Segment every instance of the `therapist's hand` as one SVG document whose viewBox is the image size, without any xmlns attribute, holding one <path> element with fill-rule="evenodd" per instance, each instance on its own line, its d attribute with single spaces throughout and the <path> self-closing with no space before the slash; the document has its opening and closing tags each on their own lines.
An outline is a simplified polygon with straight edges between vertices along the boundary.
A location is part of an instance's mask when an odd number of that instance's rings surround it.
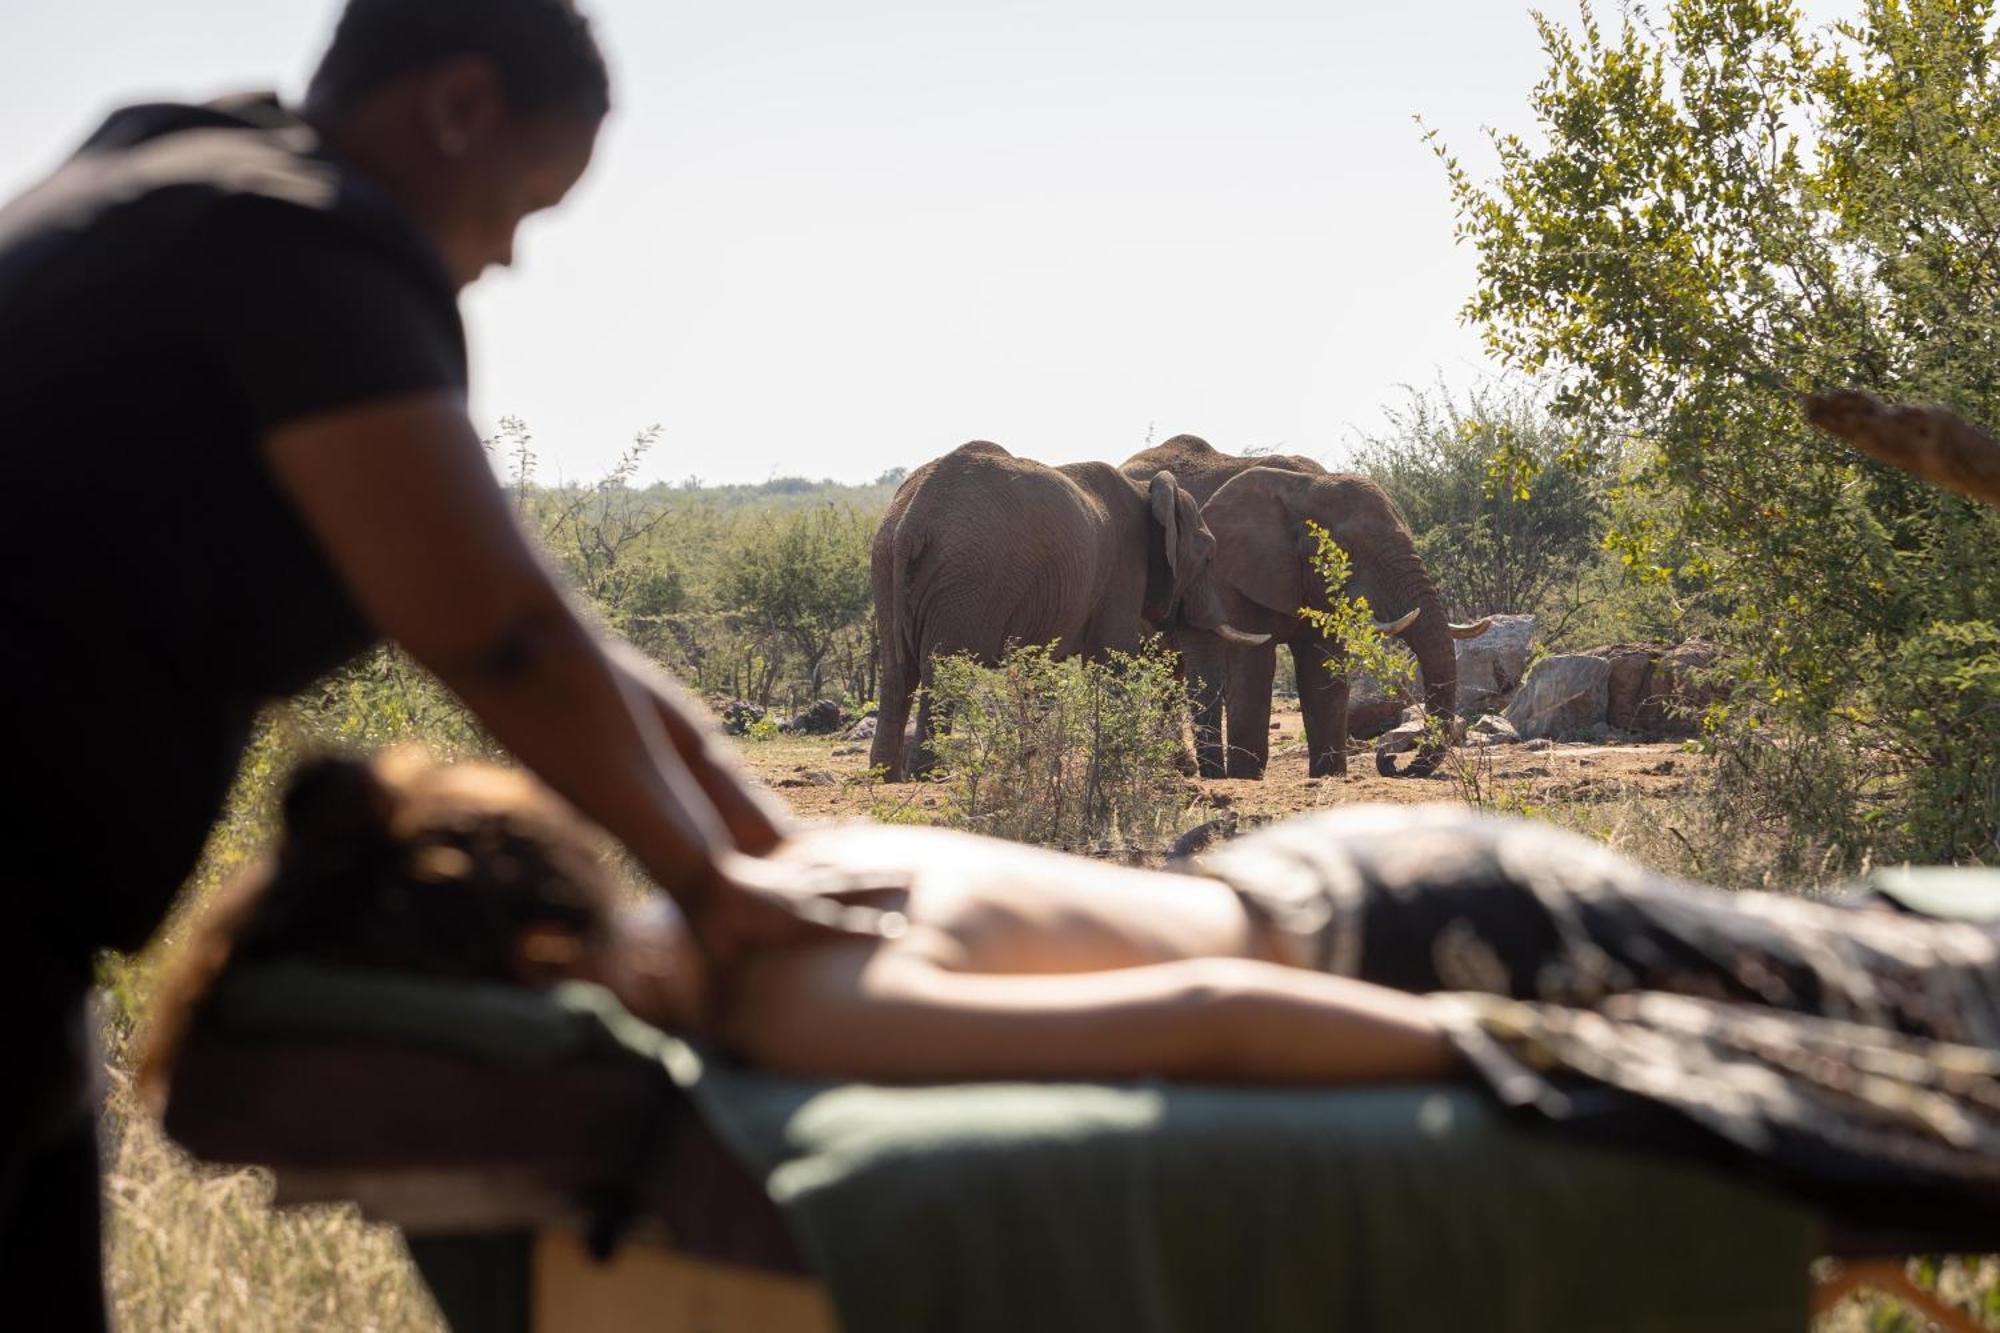
<svg viewBox="0 0 2000 1333">
<path fill-rule="evenodd" d="M 865 871 L 766 859 L 732 852 L 721 857 L 707 883 L 685 905 L 693 932 L 713 968 L 723 973 L 747 954 L 838 940 L 883 940 L 901 935 L 906 921 L 898 909 L 909 881 L 901 872 Z"/>
</svg>

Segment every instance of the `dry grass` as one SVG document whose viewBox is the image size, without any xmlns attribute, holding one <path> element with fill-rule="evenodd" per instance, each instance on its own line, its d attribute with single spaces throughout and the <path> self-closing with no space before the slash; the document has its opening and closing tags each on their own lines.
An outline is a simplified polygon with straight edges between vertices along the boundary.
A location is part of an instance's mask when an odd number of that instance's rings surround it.
<svg viewBox="0 0 2000 1333">
<path fill-rule="evenodd" d="M 174 1146 L 148 1116 L 128 1113 L 116 1097 L 103 1125 L 110 1159 L 108 1171 L 108 1283 L 121 1330 L 219 1330 L 352 1330 L 356 1333 L 434 1333 L 444 1327 L 393 1229 L 366 1224 L 351 1207 L 271 1208 L 271 1183 L 262 1171 L 199 1168 Z"/>
</svg>

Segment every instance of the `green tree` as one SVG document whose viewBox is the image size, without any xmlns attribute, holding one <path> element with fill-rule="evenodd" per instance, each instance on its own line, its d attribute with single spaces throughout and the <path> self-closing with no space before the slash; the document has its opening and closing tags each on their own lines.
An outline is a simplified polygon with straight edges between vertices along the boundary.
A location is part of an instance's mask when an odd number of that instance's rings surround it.
<svg viewBox="0 0 2000 1333">
<path fill-rule="evenodd" d="M 1606 596 L 1604 540 L 1612 453 L 1551 418 L 1529 391 L 1515 388 L 1475 390 L 1462 401 L 1443 390 L 1430 394 L 1411 392 L 1406 406 L 1391 413 L 1389 431 L 1365 440 L 1351 461 L 1387 491 L 1416 532 L 1418 548 L 1454 618 L 1467 621 L 1489 613 L 1535 613 L 1541 639 L 1558 639 Z"/>
<path fill-rule="evenodd" d="M 1635 577 L 1697 585 L 1725 624 L 1738 690 L 1714 721 L 1741 799 L 1781 815 L 1800 837 L 1854 860 L 1871 852 L 1928 859 L 1991 858 L 2000 814 L 2000 696 L 1996 696 L 2000 523 L 1975 507 L 1841 450 L 1800 422 L 1801 394 L 1846 383 L 1947 404 L 1974 420 L 2000 421 L 2000 193 L 2000 71 L 1990 0 L 1862 0 L 1858 19 L 1815 35 L 1787 0 L 1673 0 L 1658 27 L 1635 9 L 1608 33 L 1587 4 L 1574 31 L 1537 17 L 1548 71 L 1531 96 L 1538 135 L 1495 134 L 1499 174 L 1477 181 L 1441 146 L 1464 238 L 1479 251 L 1479 284 L 1466 309 L 1500 360 L 1549 384 L 1555 412 L 1569 423 L 1603 423 L 1641 462 L 1632 490 L 1645 498 L 1612 537 Z"/>
<path fill-rule="evenodd" d="M 729 559 L 724 578 L 725 597 L 736 617 L 772 642 L 795 651 L 802 660 L 812 698 L 822 693 L 824 663 L 842 632 L 858 624 L 872 607 L 868 554 L 875 524 L 845 506 L 824 505 L 764 519 Z"/>
</svg>

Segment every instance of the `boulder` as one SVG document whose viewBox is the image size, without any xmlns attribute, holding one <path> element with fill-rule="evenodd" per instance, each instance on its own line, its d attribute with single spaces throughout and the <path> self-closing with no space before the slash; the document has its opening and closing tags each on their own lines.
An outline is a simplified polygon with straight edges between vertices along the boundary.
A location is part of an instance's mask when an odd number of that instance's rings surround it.
<svg viewBox="0 0 2000 1333">
<path fill-rule="evenodd" d="M 1408 698 L 1377 692 L 1366 696 L 1362 696 L 1361 687 L 1358 682 L 1351 696 L 1348 717 L 1350 739 L 1363 740 L 1375 739 L 1397 725 L 1409 704 Z"/>
<path fill-rule="evenodd" d="M 1395 726 L 1380 735 L 1376 745 L 1377 754 L 1402 754 L 1416 749 L 1425 732 L 1425 712 L 1421 705 L 1412 705 L 1402 711 Z"/>
<path fill-rule="evenodd" d="M 767 714 L 764 709 L 743 700 L 734 700 L 725 706 L 721 715 L 722 727 L 726 734 L 739 736 L 747 733 L 752 725 L 763 720 Z"/>
<path fill-rule="evenodd" d="M 1637 724 L 1638 714 L 1653 693 L 1655 664 L 1666 649 L 1661 644 L 1619 644 L 1589 650 L 1588 655 L 1603 658 L 1609 666 L 1605 720 L 1610 727 L 1631 731 L 1642 730 Z"/>
<path fill-rule="evenodd" d="M 1467 728 L 1467 745 L 1480 746 L 1516 743 L 1521 739 L 1512 724 L 1504 717 L 1490 713 L 1481 716 Z"/>
<path fill-rule="evenodd" d="M 872 712 L 858 721 L 846 732 L 844 738 L 851 741 L 872 740 L 876 734 L 878 719 Z"/>
<path fill-rule="evenodd" d="M 850 719 L 837 701 L 829 699 L 819 699 L 797 715 L 782 725 L 783 730 L 794 733 L 812 735 L 830 735 L 840 730 Z"/>
<path fill-rule="evenodd" d="M 1410 705 L 1403 711 L 1397 725 L 1382 735 L 1375 746 L 1377 754 L 1400 754 L 1415 750 L 1426 737 L 1428 729 L 1428 716 L 1422 704 Z M 1451 744 L 1459 744 L 1465 739 L 1465 723 L 1460 719 L 1453 718 L 1450 728 Z"/>
<path fill-rule="evenodd" d="M 1216 817 L 1208 820 L 1180 834 L 1168 849 L 1167 857 L 1169 864 L 1178 864 L 1200 853 L 1216 843 L 1226 841 L 1237 835 L 1240 818 L 1233 812 L 1226 811 Z"/>
<path fill-rule="evenodd" d="M 1520 685 L 1527 670 L 1535 618 L 1531 615 L 1500 614 L 1492 616 L 1488 630 L 1477 638 L 1455 641 L 1458 676 L 1457 709 L 1462 716 L 1474 717 L 1502 706 Z"/>
<path fill-rule="evenodd" d="M 1702 671 L 1713 664 L 1718 654 L 1716 646 L 1696 639 L 1674 647 L 1655 643 L 1627 643 L 1591 648 L 1587 655 L 1605 660 L 1610 668 L 1605 719 L 1607 726 L 1651 738 L 1691 735 L 1697 727 L 1701 713 L 1726 692 L 1700 678 Z"/>
<path fill-rule="evenodd" d="M 1717 662 L 1721 651 L 1715 644 L 1693 638 L 1665 651 L 1656 664 L 1651 691 L 1636 713 L 1634 729 L 1650 735 L 1692 735 L 1697 728 L 1704 710 L 1728 696 L 1726 687 L 1705 678 L 1705 672 Z"/>
<path fill-rule="evenodd" d="M 1522 739 L 1569 739 L 1583 736 L 1605 722 L 1611 669 L 1606 659 L 1585 654 L 1547 657 L 1534 666 L 1509 706 L 1505 717 Z"/>
</svg>

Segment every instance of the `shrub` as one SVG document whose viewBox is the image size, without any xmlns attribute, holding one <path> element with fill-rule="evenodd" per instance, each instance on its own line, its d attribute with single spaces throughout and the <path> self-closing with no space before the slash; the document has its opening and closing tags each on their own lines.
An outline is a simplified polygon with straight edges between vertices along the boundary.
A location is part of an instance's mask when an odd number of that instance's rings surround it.
<svg viewBox="0 0 2000 1333">
<path fill-rule="evenodd" d="M 1479 252 L 1479 280 L 1465 311 L 1502 361 L 1548 385 L 1556 415 L 1638 443 L 1629 489 L 1647 503 L 1611 535 L 1627 565 L 1660 585 L 1698 587 L 1720 621 L 1737 687 L 1713 737 L 1732 757 L 1738 799 L 1770 812 L 1800 853 L 1822 842 L 1849 855 L 1937 861 L 1993 859 L 2000 809 L 1991 756 L 2000 752 L 2000 711 L 1991 707 L 1995 625 L 2000 623 L 2000 516 L 1839 448 L 1800 421 L 1801 394 L 1846 384 L 1948 405 L 1973 420 L 2000 421 L 2000 296 L 1989 184 L 2000 172 L 2000 76 L 1989 0 L 1864 0 L 1854 21 L 1815 31 L 1791 3 L 1671 0 L 1657 25 L 1638 6 L 1601 25 L 1588 3 L 1575 30 L 1537 16 L 1548 70 L 1532 93 L 1535 133 L 1495 133 L 1499 176 L 1486 184 L 1445 157 L 1462 236 Z"/>
<path fill-rule="evenodd" d="M 842 633 L 867 621 L 871 608 L 870 545 L 875 523 L 846 506 L 825 505 L 765 519 L 729 557 L 724 587 L 735 617 L 773 647 L 795 651 L 804 667 L 809 699 L 823 695 L 823 666 Z"/>
<path fill-rule="evenodd" d="M 1156 852 L 1166 845 L 1187 805 L 1181 772 L 1188 701 L 1170 655 L 1154 647 L 1104 663 L 1055 659 L 1046 645 L 1014 648 L 995 669 L 983 667 L 967 656 L 944 657 L 935 663 L 932 716 L 944 719 L 935 743 L 949 796 L 946 822 L 980 833 L 1067 850 Z"/>
<path fill-rule="evenodd" d="M 1534 613 L 1540 640 L 1564 642 L 1573 630 L 1602 642 L 1651 631 L 1644 614 L 1607 615 L 1607 601 L 1627 602 L 1617 563 L 1604 549 L 1615 460 L 1610 451 L 1551 416 L 1534 394 L 1518 386 L 1481 388 L 1460 399 L 1444 389 L 1429 394 L 1413 391 L 1403 408 L 1389 412 L 1389 431 L 1363 439 L 1351 462 L 1383 487 L 1411 525 L 1420 552 L 1453 618 L 1467 621 L 1492 613 Z"/>
</svg>

